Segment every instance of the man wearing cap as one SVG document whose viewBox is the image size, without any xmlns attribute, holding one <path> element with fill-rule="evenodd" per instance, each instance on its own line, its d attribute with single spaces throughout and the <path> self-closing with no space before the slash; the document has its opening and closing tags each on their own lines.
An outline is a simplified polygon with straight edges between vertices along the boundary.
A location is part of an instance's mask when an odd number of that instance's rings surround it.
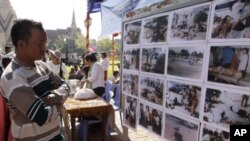
<svg viewBox="0 0 250 141">
<path fill-rule="evenodd" d="M 47 35 L 41 23 L 25 19 L 16 20 L 11 30 L 11 36 L 12 42 L 15 47 L 15 51 L 16 55 L 4 71 L 1 78 L 2 94 L 6 101 L 12 116 L 11 129 L 13 140 L 17 141 L 63 141 L 63 136 L 61 132 L 60 118 L 59 114 L 63 104 L 69 95 L 70 90 L 67 84 L 57 75 L 48 69 L 47 65 L 41 60 L 44 57 L 46 49 Z"/>
<path fill-rule="evenodd" d="M 51 56 L 50 54 L 51 59 L 50 57 L 51 60 L 47 62 L 47 64 L 50 70 L 51 70 L 55 73 L 59 75 L 60 77 L 64 79 L 65 77 L 66 72 L 67 72 L 65 63 L 63 63 L 61 59 L 62 59 L 62 53 L 60 51 L 56 51 L 50 50 L 50 52 Z"/>
</svg>

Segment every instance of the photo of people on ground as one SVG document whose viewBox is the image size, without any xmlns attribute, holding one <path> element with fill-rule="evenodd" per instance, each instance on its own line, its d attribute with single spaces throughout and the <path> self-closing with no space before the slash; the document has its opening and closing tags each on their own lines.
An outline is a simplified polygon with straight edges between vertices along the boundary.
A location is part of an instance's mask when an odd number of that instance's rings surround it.
<svg viewBox="0 0 250 141">
<path fill-rule="evenodd" d="M 160 74 L 164 74 L 165 67 L 165 63 L 166 49 L 158 47 L 156 49 L 156 47 L 154 48 L 142 48 L 141 65 L 141 71 L 155 73 Z"/>
<path fill-rule="evenodd" d="M 197 7 L 190 7 L 187 9 L 182 9 L 178 11 L 172 12 L 172 16 L 170 32 L 170 37 L 169 42 L 173 42 L 173 43 L 182 41 L 199 41 L 206 40 L 207 30 L 208 25 L 209 9 L 210 6 L 208 4 Z"/>
<path fill-rule="evenodd" d="M 229 141 L 230 137 L 230 136 L 229 132 L 228 132 L 224 130 L 222 130 L 207 124 L 203 124 L 203 126 L 201 134 L 201 141 Z"/>
<path fill-rule="evenodd" d="M 198 141 L 199 128 L 198 123 L 196 123 L 189 121 L 183 119 L 176 116 L 171 115 L 167 113 L 165 115 L 165 123 L 164 137 L 170 141 Z"/>
<path fill-rule="evenodd" d="M 250 46 L 248 45 L 237 45 L 235 46 L 211 46 L 210 51 L 209 59 L 208 78 L 207 76 L 208 81 L 215 82 L 228 85 L 235 86 L 250 87 L 250 63 L 249 52 Z"/>
<path fill-rule="evenodd" d="M 139 75 L 137 74 L 133 74 L 126 72 L 124 72 L 123 75 L 123 80 L 122 78 L 123 82 L 123 93 L 130 95 L 138 96 L 139 86 Z"/>
<path fill-rule="evenodd" d="M 124 32 L 122 33 L 124 33 L 123 40 L 125 44 L 125 45 L 138 44 L 140 43 L 140 39 L 141 29 L 142 21 L 135 21 L 125 24 L 124 28 Z"/>
<path fill-rule="evenodd" d="M 125 114 L 124 117 L 125 115 L 124 121 L 127 126 L 133 129 L 137 128 L 136 127 L 136 123 L 137 119 L 136 120 L 137 114 L 136 115 L 137 111 L 136 113 L 137 109 L 136 111 L 137 107 L 137 99 L 129 96 L 126 96 L 125 110 Z"/>
<path fill-rule="evenodd" d="M 140 125 L 152 132 L 160 136 L 161 136 L 162 126 L 162 113 L 163 115 L 162 111 L 159 110 L 147 105 L 143 103 L 140 103 L 139 118 L 139 125 Z"/>
<path fill-rule="evenodd" d="M 172 75 L 178 77 L 183 77 L 191 79 L 201 80 L 202 78 L 202 74 L 204 55 L 203 47 L 202 45 L 198 47 L 169 47 L 168 58 L 168 62 L 167 73 L 168 75 Z"/>
<path fill-rule="evenodd" d="M 140 58 L 139 60 L 140 54 L 140 49 L 138 48 L 126 48 L 128 49 L 124 49 L 123 52 L 123 68 L 126 69 L 132 70 L 139 71 L 139 64 Z"/>
<path fill-rule="evenodd" d="M 148 19 L 144 20 L 143 28 L 143 32 L 142 36 L 141 43 L 151 43 L 166 42 L 167 40 L 167 35 L 168 19 L 168 15 L 164 15 L 162 16 L 152 17 Z"/>
<path fill-rule="evenodd" d="M 192 85 L 188 85 L 184 83 L 181 83 L 172 81 L 168 81 L 167 86 L 168 90 L 166 93 L 166 105 L 165 105 L 167 109 L 177 112 L 181 114 L 191 116 L 197 118 L 199 118 L 200 112 L 201 91 L 201 87 L 200 86 Z"/>
<path fill-rule="evenodd" d="M 229 129 L 229 125 L 236 124 L 250 124 L 250 108 L 249 96 L 250 98 L 249 92 L 242 93 L 240 92 L 233 92 L 226 90 L 222 90 L 211 88 L 207 88 L 206 91 L 205 99 L 204 110 L 203 120 L 210 123 Z"/>
<path fill-rule="evenodd" d="M 214 39 L 233 39 L 246 38 L 250 38 L 250 1 L 248 0 L 219 0 L 221 1 L 216 1 L 217 3 L 213 5 L 213 13 L 211 33 L 211 37 Z"/>
<path fill-rule="evenodd" d="M 140 95 L 142 99 L 158 105 L 163 105 L 163 97 L 164 83 L 164 79 L 157 78 L 153 77 L 141 76 L 140 81 Z"/>
</svg>

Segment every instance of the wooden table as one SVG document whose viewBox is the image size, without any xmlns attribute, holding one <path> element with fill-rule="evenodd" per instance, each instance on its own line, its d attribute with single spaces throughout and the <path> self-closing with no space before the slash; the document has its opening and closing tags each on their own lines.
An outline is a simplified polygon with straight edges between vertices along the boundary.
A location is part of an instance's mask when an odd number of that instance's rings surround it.
<svg viewBox="0 0 250 141">
<path fill-rule="evenodd" d="M 74 98 L 70 98 L 70 97 L 65 101 L 64 106 L 65 108 L 67 113 L 70 114 L 71 124 L 71 135 L 72 141 L 74 141 L 75 123 L 76 116 L 77 117 L 90 116 L 94 116 L 98 115 L 102 116 L 103 125 L 102 128 L 102 140 L 104 141 L 109 140 L 109 138 L 105 131 L 107 123 L 109 122 L 113 122 L 108 124 L 114 124 L 114 111 L 113 106 L 109 103 L 105 102 L 101 97 L 97 97 L 93 99 L 83 100 L 75 100 Z"/>
</svg>

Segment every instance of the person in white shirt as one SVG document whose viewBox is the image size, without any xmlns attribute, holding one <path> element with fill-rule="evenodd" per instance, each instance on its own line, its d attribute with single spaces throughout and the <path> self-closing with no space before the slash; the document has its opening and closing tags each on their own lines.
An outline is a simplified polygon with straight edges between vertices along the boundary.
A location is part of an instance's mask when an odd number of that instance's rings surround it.
<svg viewBox="0 0 250 141">
<path fill-rule="evenodd" d="M 242 48 L 241 51 L 239 58 L 239 63 L 237 72 L 234 74 L 234 78 L 238 81 L 237 82 L 241 79 L 245 77 L 247 73 L 247 71 L 246 71 L 248 66 L 249 56 L 248 52 L 249 52 L 248 48 Z"/>
<path fill-rule="evenodd" d="M 108 73 L 109 63 L 109 59 L 107 58 L 107 54 L 105 53 L 101 53 L 102 61 L 101 59 L 100 63 L 103 68 L 104 72 L 104 80 L 107 80 L 107 73 L 108 75 L 107 71 Z"/>
<path fill-rule="evenodd" d="M 51 59 L 50 57 L 51 60 L 47 62 L 47 65 L 49 69 L 53 71 L 53 72 L 57 74 L 63 79 L 64 79 L 67 71 L 66 69 L 66 65 L 62 62 L 61 57 L 62 59 L 62 53 L 60 51 L 56 51 L 50 50 L 50 52 L 51 56 L 50 54 Z"/>
<path fill-rule="evenodd" d="M 105 92 L 105 88 L 104 85 L 105 83 L 103 77 L 104 79 L 104 72 L 103 68 L 99 62 L 97 62 L 97 59 L 94 53 L 90 53 L 85 56 L 85 59 L 86 65 L 90 66 L 90 68 L 88 74 L 88 79 L 87 77 L 86 82 L 91 84 L 91 88 L 98 96 L 102 96 Z"/>
</svg>

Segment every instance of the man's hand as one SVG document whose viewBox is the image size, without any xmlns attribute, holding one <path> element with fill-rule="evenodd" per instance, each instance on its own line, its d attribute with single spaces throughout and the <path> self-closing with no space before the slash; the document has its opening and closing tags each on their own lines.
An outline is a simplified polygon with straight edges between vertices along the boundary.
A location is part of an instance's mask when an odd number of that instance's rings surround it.
<svg viewBox="0 0 250 141">
<path fill-rule="evenodd" d="M 56 94 L 50 94 L 46 97 L 42 98 L 42 100 L 43 100 L 45 104 L 50 105 L 55 105 L 62 104 L 64 102 L 63 97 Z"/>
</svg>

